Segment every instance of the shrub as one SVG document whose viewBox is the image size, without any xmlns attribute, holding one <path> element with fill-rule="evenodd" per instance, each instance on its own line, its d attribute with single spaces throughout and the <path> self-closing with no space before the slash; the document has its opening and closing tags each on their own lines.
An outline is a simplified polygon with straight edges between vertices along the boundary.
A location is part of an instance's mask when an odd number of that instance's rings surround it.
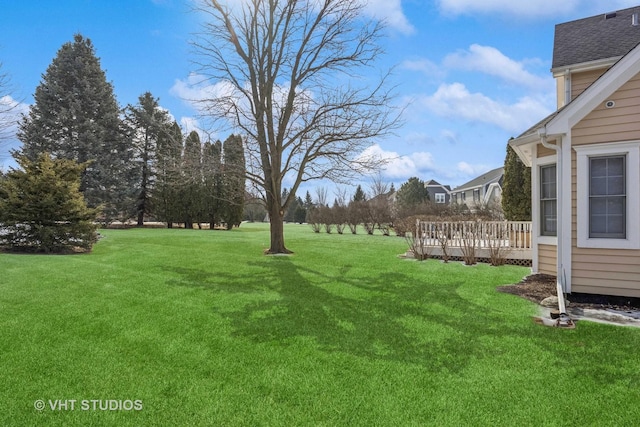
<svg viewBox="0 0 640 427">
<path fill-rule="evenodd" d="M 40 154 L 34 162 L 25 156 L 15 153 L 14 157 L 23 170 L 12 169 L 0 183 L 0 245 L 12 251 L 58 253 L 74 251 L 79 248 L 85 251 L 90 250 L 97 239 L 95 220 L 99 211 L 87 207 L 84 198 L 79 190 L 81 174 L 88 164 L 79 164 L 71 160 L 54 159 L 47 153 Z"/>
</svg>

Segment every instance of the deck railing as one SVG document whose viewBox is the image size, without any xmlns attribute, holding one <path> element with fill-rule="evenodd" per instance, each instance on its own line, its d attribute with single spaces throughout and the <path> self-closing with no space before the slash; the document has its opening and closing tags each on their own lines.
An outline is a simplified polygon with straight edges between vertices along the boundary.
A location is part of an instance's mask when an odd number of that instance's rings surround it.
<svg viewBox="0 0 640 427">
<path fill-rule="evenodd" d="M 415 240 L 419 242 L 418 246 L 424 254 L 437 255 L 463 256 L 471 249 L 475 250 L 476 256 L 480 258 L 484 257 L 488 258 L 498 249 L 510 259 L 531 259 L 531 241 L 532 231 L 531 221 L 423 221 L 418 220 L 416 226 Z"/>
</svg>

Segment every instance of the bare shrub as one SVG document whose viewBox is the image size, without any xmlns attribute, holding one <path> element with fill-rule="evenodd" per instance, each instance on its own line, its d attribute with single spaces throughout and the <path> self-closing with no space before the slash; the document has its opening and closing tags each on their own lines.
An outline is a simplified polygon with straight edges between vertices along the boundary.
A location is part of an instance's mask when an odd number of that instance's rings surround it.
<svg viewBox="0 0 640 427">
<path fill-rule="evenodd" d="M 478 246 L 479 236 L 479 227 L 477 222 L 463 222 L 461 225 L 461 248 L 463 261 L 467 265 L 473 265 L 477 263 L 476 256 L 476 250 Z"/>
<path fill-rule="evenodd" d="M 413 232 L 406 232 L 404 235 L 405 240 L 407 243 L 411 252 L 413 253 L 415 259 L 422 261 L 428 259 L 431 255 L 431 247 L 426 244 L 426 240 L 421 236 L 419 232 L 411 233 Z"/>
<path fill-rule="evenodd" d="M 485 236 L 483 236 L 486 240 L 489 251 L 490 264 L 493 266 L 499 266 L 504 265 L 510 252 L 508 239 L 509 235 L 506 223 L 492 223 L 489 228 L 485 231 Z"/>
</svg>

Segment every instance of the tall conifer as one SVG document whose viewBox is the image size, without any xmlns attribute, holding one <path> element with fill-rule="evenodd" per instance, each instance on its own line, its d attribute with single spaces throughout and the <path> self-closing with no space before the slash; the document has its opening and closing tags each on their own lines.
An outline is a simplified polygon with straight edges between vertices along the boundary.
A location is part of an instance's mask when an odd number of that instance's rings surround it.
<svg viewBox="0 0 640 427">
<path fill-rule="evenodd" d="M 80 189 L 91 208 L 101 205 L 108 220 L 131 208 L 132 199 L 131 186 L 131 151 L 120 118 L 120 110 L 113 92 L 113 87 L 107 80 L 91 41 L 78 33 L 72 42 L 67 42 L 62 46 L 44 74 L 34 94 L 34 103 L 30 108 L 29 114 L 21 120 L 18 137 L 23 142 L 22 153 L 34 162 L 41 153 L 48 152 L 55 158 L 70 159 L 80 163 L 90 162 L 81 178 Z"/>
</svg>

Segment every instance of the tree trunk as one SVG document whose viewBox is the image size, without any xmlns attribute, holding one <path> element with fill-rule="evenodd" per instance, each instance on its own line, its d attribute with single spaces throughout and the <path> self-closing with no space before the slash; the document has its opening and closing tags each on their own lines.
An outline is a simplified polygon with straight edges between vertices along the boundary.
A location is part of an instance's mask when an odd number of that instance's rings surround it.
<svg viewBox="0 0 640 427">
<path fill-rule="evenodd" d="M 293 253 L 285 247 L 284 236 L 284 229 L 283 225 L 284 217 L 284 212 L 279 208 L 278 204 L 269 207 L 270 231 L 270 248 L 268 252 L 270 254 L 290 254 Z"/>
</svg>

